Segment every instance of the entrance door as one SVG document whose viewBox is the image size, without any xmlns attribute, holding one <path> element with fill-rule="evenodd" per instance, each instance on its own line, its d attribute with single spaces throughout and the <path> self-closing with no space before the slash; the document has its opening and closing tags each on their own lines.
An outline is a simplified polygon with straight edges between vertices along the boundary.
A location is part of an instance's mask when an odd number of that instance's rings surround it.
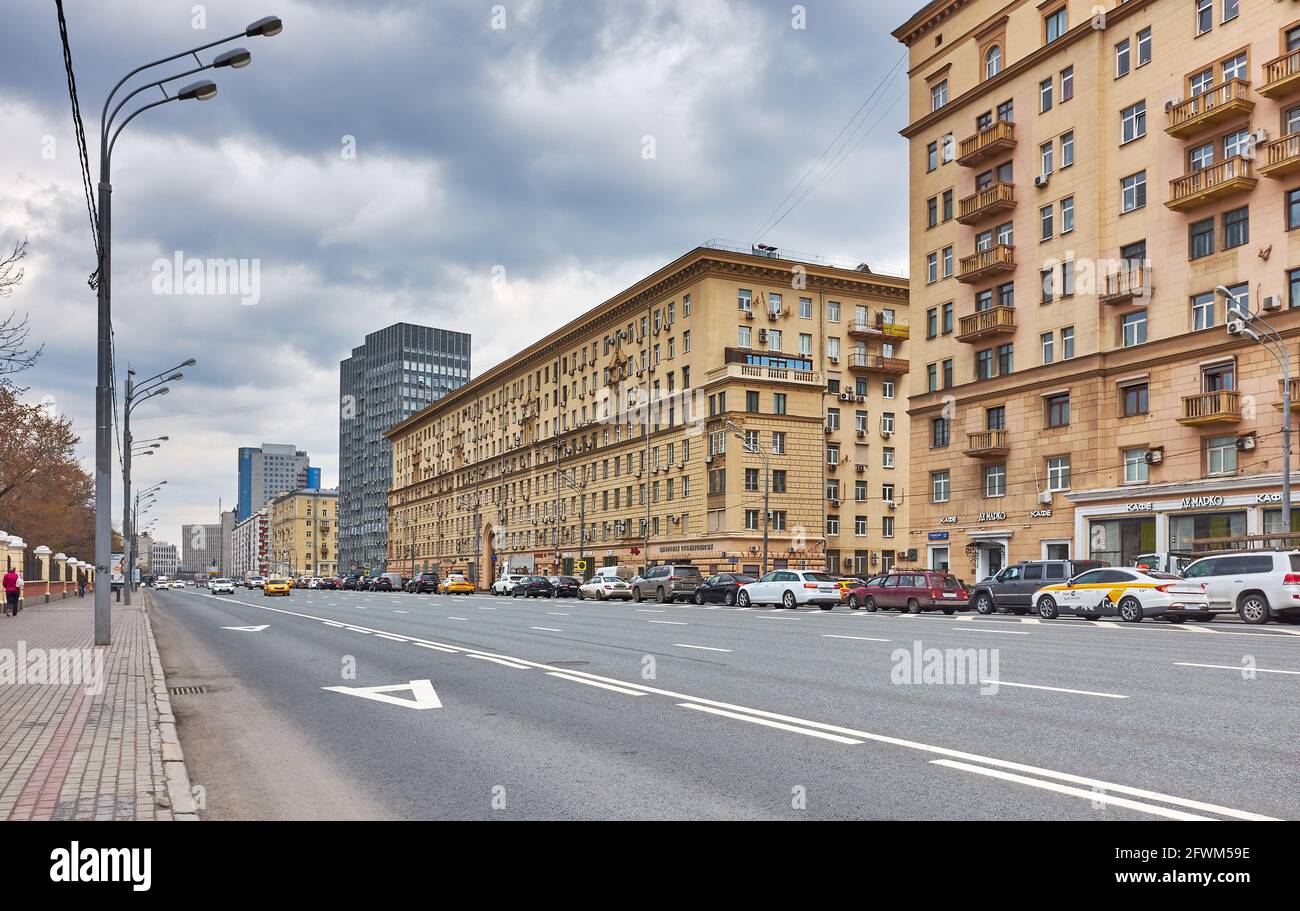
<svg viewBox="0 0 1300 911">
<path fill-rule="evenodd" d="M 977 568 L 977 575 L 979 579 L 987 578 L 999 572 L 1005 566 L 1005 542 L 989 542 L 978 545 Z"/>
</svg>

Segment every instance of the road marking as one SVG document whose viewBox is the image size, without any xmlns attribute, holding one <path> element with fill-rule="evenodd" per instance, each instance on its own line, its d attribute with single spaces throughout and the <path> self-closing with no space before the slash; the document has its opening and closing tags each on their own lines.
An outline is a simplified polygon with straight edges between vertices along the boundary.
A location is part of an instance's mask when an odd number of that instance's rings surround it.
<svg viewBox="0 0 1300 911">
<path fill-rule="evenodd" d="M 397 614 L 408 614 L 409 612 L 407 611 L 397 610 L 392 611 Z"/>
<path fill-rule="evenodd" d="M 689 625 L 683 621 L 651 620 L 650 620 L 647 622 L 656 624 L 677 625 Z"/>
<path fill-rule="evenodd" d="M 495 607 L 483 606 L 478 606 L 477 609 L 482 610 L 493 610 L 497 609 Z"/>
<path fill-rule="evenodd" d="M 729 653 L 733 651 L 730 649 L 677 643 L 673 647 L 678 647 Z"/>
<path fill-rule="evenodd" d="M 567 613 L 555 612 L 547 612 L 547 615 L 560 616 L 571 616 Z"/>
<path fill-rule="evenodd" d="M 1029 777 L 947 759 L 931 760 L 931 764 L 956 769 L 1042 789 L 1095 802 L 1105 803 L 1165 818 L 1186 821 L 1211 821 L 1210 817 L 1188 813 L 1107 794 L 1104 790 L 1086 790 Z"/>
<path fill-rule="evenodd" d="M 1199 622 L 1191 624 L 1180 625 L 1180 628 L 1185 631 L 1199 633 L 1221 634 L 1219 630 L 1211 629 Z"/>
<path fill-rule="evenodd" d="M 424 642 L 414 641 L 411 644 L 421 647 L 447 653 L 456 654 L 460 653 L 457 649 L 449 648 Z"/>
<path fill-rule="evenodd" d="M 448 616 L 447 619 L 455 620 L 460 621 L 467 621 L 467 618 L 454 616 Z"/>
<path fill-rule="evenodd" d="M 962 615 L 957 617 L 957 621 L 972 621 L 976 620 L 979 615 Z"/>
<path fill-rule="evenodd" d="M 404 637 L 391 635 L 382 633 L 373 634 L 378 638 L 386 639 L 394 641 L 404 642 L 409 641 Z"/>
<path fill-rule="evenodd" d="M 371 635 L 372 633 L 370 630 L 349 626 L 345 628 L 349 631 L 355 632 L 367 635 Z"/>
<path fill-rule="evenodd" d="M 798 620 L 802 618 L 797 617 L 762 614 L 755 618 L 758 619 L 765 619 L 788 620 Z"/>
<path fill-rule="evenodd" d="M 1038 618 L 1034 618 L 1024 617 L 1020 619 L 1020 623 L 1025 624 L 1041 624 L 1041 620 Z"/>
<path fill-rule="evenodd" d="M 1031 634 L 1027 631 L 1005 630 L 981 629 L 977 627 L 965 628 L 960 628 L 954 627 L 953 630 L 962 631 L 971 631 L 987 633 L 1018 635 L 1026 636 Z"/>
<path fill-rule="evenodd" d="M 1300 671 L 1271 669 L 1248 667 L 1243 665 L 1239 666 L 1231 666 L 1204 664 L 1181 662 L 1175 662 L 1174 666 L 1180 666 L 1231 670 L 1239 672 L 1250 671 L 1250 672 L 1271 673 L 1290 675 L 1300 675 Z"/>
<path fill-rule="evenodd" d="M 346 624 L 329 621 L 322 621 L 325 625 L 337 628 L 346 628 Z"/>
<path fill-rule="evenodd" d="M 1047 686 L 1018 683 L 1012 683 L 1000 680 L 980 680 L 981 684 L 999 687 L 1004 686 L 1057 692 L 1117 699 L 1128 699 L 1128 695 L 1123 695 Z"/>
<path fill-rule="evenodd" d="M 1096 628 L 1111 629 L 1120 629 L 1122 625 L 1114 621 L 1099 620 L 1097 621 L 1084 621 Z"/>
<path fill-rule="evenodd" d="M 636 609 L 637 613 L 638 612 L 665 613 L 667 611 L 655 609 Z"/>
<path fill-rule="evenodd" d="M 551 628 L 535 626 L 529 628 L 533 630 L 548 631 L 560 632 L 564 630 L 555 628 Z"/>
<path fill-rule="evenodd" d="M 888 639 L 857 636 L 826 634 L 821 634 L 823 638 L 828 638 L 845 639 L 865 641 L 886 642 L 893 641 Z"/>
<path fill-rule="evenodd" d="M 468 657 L 491 662 L 516 669 L 529 669 L 530 665 L 525 664 L 493 656 L 473 653 L 467 653 Z"/>
<path fill-rule="evenodd" d="M 555 671 L 550 671 L 547 675 L 568 681 L 587 685 L 611 691 L 633 696 L 640 696 L 645 694 L 637 690 L 586 679 Z"/>
<path fill-rule="evenodd" d="M 688 703 L 677 703 L 678 706 L 764 726 L 849 745 L 854 745 L 862 743 L 862 741 L 846 737 L 755 716 L 728 711 L 700 704 L 687 702 Z"/>
<path fill-rule="evenodd" d="M 430 709 L 443 707 L 430 680 L 422 679 L 403 684 L 369 687 L 348 687 L 344 686 L 322 687 L 326 691 L 350 695 L 394 705 L 415 709 Z M 387 694 L 403 690 L 411 692 L 411 699 L 398 698 Z"/>
<path fill-rule="evenodd" d="M 236 626 L 222 627 L 223 629 L 235 631 L 261 632 L 269 628 L 269 625 L 260 625 L 256 626 Z"/>
</svg>

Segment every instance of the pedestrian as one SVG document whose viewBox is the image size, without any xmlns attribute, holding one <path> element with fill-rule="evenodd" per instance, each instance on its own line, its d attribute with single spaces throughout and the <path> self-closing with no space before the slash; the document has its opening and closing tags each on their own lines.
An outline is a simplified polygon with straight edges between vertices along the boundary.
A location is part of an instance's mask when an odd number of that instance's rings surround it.
<svg viewBox="0 0 1300 911">
<path fill-rule="evenodd" d="M 78 573 L 77 584 L 79 598 L 84 598 L 87 584 L 86 581 L 86 577 L 84 573 Z"/>
<path fill-rule="evenodd" d="M 19 608 L 19 601 L 21 590 L 21 578 L 16 569 L 10 568 L 4 575 L 1 583 L 5 593 L 4 615 L 9 616 L 16 616 Z"/>
</svg>

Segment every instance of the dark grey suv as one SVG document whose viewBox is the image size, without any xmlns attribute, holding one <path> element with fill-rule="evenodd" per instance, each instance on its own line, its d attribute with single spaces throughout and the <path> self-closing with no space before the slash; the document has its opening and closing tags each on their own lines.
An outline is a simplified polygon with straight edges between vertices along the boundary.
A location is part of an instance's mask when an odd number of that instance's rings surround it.
<svg viewBox="0 0 1300 911">
<path fill-rule="evenodd" d="M 650 568 L 645 574 L 634 581 L 631 586 L 633 600 L 639 602 L 651 597 L 661 603 L 672 602 L 678 600 L 693 600 L 696 588 L 703 582 L 703 576 L 698 567 L 688 564 L 667 564 Z"/>
<path fill-rule="evenodd" d="M 1034 592 L 1045 586 L 1062 583 L 1080 573 L 1108 565 L 1102 562 L 1089 560 L 1046 560 L 1022 562 L 1005 568 L 993 576 L 982 580 L 971 588 L 969 604 L 981 614 L 991 614 L 999 610 L 1007 610 L 1017 614 L 1028 614 L 1032 608 Z"/>
</svg>

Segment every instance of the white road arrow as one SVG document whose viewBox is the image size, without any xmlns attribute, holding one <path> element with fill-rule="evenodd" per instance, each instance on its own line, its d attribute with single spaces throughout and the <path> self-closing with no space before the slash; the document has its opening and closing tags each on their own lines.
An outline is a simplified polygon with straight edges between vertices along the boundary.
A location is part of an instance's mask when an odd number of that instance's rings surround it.
<svg viewBox="0 0 1300 911">
<path fill-rule="evenodd" d="M 269 625 L 259 625 L 255 626 L 239 626 L 221 627 L 227 630 L 241 631 L 258 632 L 263 631 L 269 628 Z"/>
<path fill-rule="evenodd" d="M 354 687 L 338 686 L 321 688 L 327 691 L 345 694 L 399 706 L 416 709 L 426 709 L 441 708 L 442 704 L 430 680 L 413 680 L 408 683 L 373 687 Z M 387 694 L 400 691 L 410 691 L 411 699 L 399 698 Z"/>
</svg>

